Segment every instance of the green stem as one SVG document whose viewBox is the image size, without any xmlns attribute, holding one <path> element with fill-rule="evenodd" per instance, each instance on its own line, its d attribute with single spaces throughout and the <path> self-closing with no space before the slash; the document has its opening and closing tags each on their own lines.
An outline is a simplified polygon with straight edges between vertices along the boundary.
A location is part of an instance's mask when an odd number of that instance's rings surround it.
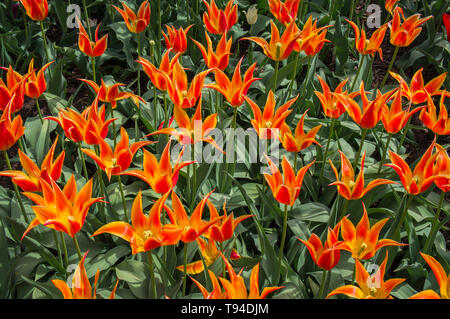
<svg viewBox="0 0 450 319">
<path fill-rule="evenodd" d="M 184 262 L 183 277 L 182 292 L 182 296 L 185 296 L 186 294 L 186 287 L 187 269 L 187 249 L 188 243 L 184 243 L 183 251 L 184 255 Z"/>
<path fill-rule="evenodd" d="M 20 193 L 16 184 L 12 182 L 14 190 L 23 216 L 27 224 L 31 223 L 30 222 L 26 213 L 26 211 L 21 198 L 20 195 Z M 9 157 L 6 150 L 3 151 L 3 152 L 6 163 L 9 170 L 12 170 L 12 167 L 10 162 Z"/>
<path fill-rule="evenodd" d="M 57 238 L 57 234 L 55 229 L 51 229 L 53 238 L 55 243 L 55 246 L 57 250 L 58 256 L 61 265 L 62 263 L 63 265 L 63 259 L 59 243 Z M 67 264 L 65 264 L 66 269 L 67 268 Z M 60 233 L 62 233 L 61 231 Z"/>
<path fill-rule="evenodd" d="M 225 262 L 224 262 L 223 258 L 221 258 L 222 266 L 222 278 L 225 278 L 226 274 Z M 224 252 L 223 244 L 221 241 L 219 244 L 220 251 L 221 249 L 222 255 Z"/>
<path fill-rule="evenodd" d="M 355 158 L 354 166 L 356 169 L 357 164 L 358 164 L 361 153 L 365 140 L 368 129 L 367 128 L 363 128 L 362 133 L 361 139 L 359 147 L 358 152 Z"/>
<path fill-rule="evenodd" d="M 274 74 L 274 78 L 273 86 L 272 88 L 274 94 L 276 89 L 277 84 L 278 72 L 279 65 L 279 61 L 277 60 L 275 63 Z"/>
<path fill-rule="evenodd" d="M 287 218 L 288 212 L 287 205 L 285 204 L 283 220 L 283 224 L 282 235 L 280 246 L 279 254 L 278 259 L 279 259 L 278 264 L 278 272 L 281 276 L 281 263 L 283 255 L 284 246 L 286 237 L 287 227 Z"/>
<path fill-rule="evenodd" d="M 42 125 L 43 123 L 43 118 L 39 103 L 38 98 L 35 99 L 36 106 L 38 113 L 41 123 Z"/>
<path fill-rule="evenodd" d="M 301 94 L 298 100 L 300 102 L 296 104 L 299 105 L 301 105 L 305 96 L 306 90 L 309 84 L 309 76 L 312 64 L 312 61 L 313 57 L 309 55 L 308 62 L 306 77 L 306 81 L 304 83 Z"/>
<path fill-rule="evenodd" d="M 73 240 L 78 256 L 80 261 L 82 260 L 82 254 L 77 240 L 75 236 L 74 235 Z"/>
<path fill-rule="evenodd" d="M 289 87 L 288 93 L 285 101 L 289 100 L 291 97 L 293 86 L 293 84 L 296 78 L 297 73 L 297 69 L 300 52 L 300 50 L 296 55 L 293 72 L 292 73 L 291 81 Z"/>
<path fill-rule="evenodd" d="M 355 86 L 358 78 L 362 69 L 362 66 L 366 56 L 364 55 L 362 55 L 360 63 L 359 63 L 357 72 L 352 84 L 350 92 L 353 92 Z"/>
<path fill-rule="evenodd" d="M 83 2 L 84 13 L 85 17 L 85 21 L 87 26 L 89 38 L 92 38 L 91 33 L 90 23 L 87 9 L 86 0 L 81 1 Z"/>
<path fill-rule="evenodd" d="M 323 178 L 324 168 L 325 167 L 328 154 L 329 147 L 335 124 L 336 120 L 335 118 L 332 118 L 331 123 L 329 130 L 329 134 L 328 138 L 324 155 L 323 165 L 322 165 L 319 179 Z"/>
<path fill-rule="evenodd" d="M 160 58 L 161 54 L 161 43 L 160 38 L 162 33 L 161 28 L 161 9 L 160 0 L 157 0 L 158 24 L 158 35 L 156 36 L 157 40 L 156 42 L 157 42 L 158 55 Z"/>
<path fill-rule="evenodd" d="M 356 260 L 355 260 L 353 272 L 352 279 L 352 281 L 351 285 L 354 285 L 356 276 Z"/>
<path fill-rule="evenodd" d="M 92 71 L 93 77 L 93 81 L 96 82 L 96 68 L 95 57 L 91 57 Z"/>
<path fill-rule="evenodd" d="M 433 243 L 434 243 L 436 235 L 439 230 L 439 217 L 441 209 L 445 195 L 445 192 L 442 191 L 440 197 L 439 203 L 432 223 L 432 227 L 428 236 L 427 237 L 424 248 L 423 252 L 427 254 L 429 253 L 431 249 L 430 248 Z"/>
<path fill-rule="evenodd" d="M 80 156 L 82 160 L 82 164 L 83 168 L 84 176 L 87 182 L 89 179 L 86 165 L 85 156 L 84 158 L 84 153 L 82 151 L 81 140 L 80 142 L 79 140 L 78 145 Z"/>
<path fill-rule="evenodd" d="M 157 294 L 155 276 L 154 272 L 153 259 L 152 255 L 151 250 L 147 253 L 149 265 L 149 269 L 152 283 L 152 294 L 153 299 L 157 299 Z"/>
<path fill-rule="evenodd" d="M 346 212 L 348 208 L 350 201 L 346 199 L 344 199 L 345 201 L 343 207 L 343 208 L 340 215 L 338 220 L 336 221 L 334 225 L 335 225 L 340 221 L 342 220 L 345 215 Z"/>
<path fill-rule="evenodd" d="M 320 287 L 317 297 L 317 299 L 322 299 L 323 294 L 325 286 L 325 285 L 327 274 L 328 273 L 327 270 L 323 269 L 322 274 L 321 284 Z"/>
<path fill-rule="evenodd" d="M 103 181 L 102 174 L 102 169 L 99 168 L 101 167 L 98 167 L 97 172 L 97 177 L 100 185 L 101 195 L 102 196 L 105 201 L 106 199 L 105 186 Z M 106 203 L 102 202 L 101 205 L 101 214 L 104 222 L 105 221 L 106 223 Z M 98 144 L 94 146 L 97 156 L 100 156 L 100 152 Z"/>
<path fill-rule="evenodd" d="M 113 121 L 112 124 L 113 128 L 113 132 L 114 146 L 115 147 L 117 143 L 117 139 L 116 128 L 115 121 Z M 113 110 L 112 105 L 113 104 L 109 103 L 110 119 L 114 118 L 114 112 Z"/>
<path fill-rule="evenodd" d="M 392 135 L 392 133 L 390 133 L 389 132 L 388 137 L 386 144 L 384 148 L 382 157 L 380 161 L 379 167 L 377 172 L 378 174 L 380 173 L 385 159 L 387 154 L 387 150 L 388 150 Z"/>
<path fill-rule="evenodd" d="M 67 269 L 69 263 L 68 262 L 68 255 L 67 248 L 64 237 L 64 233 L 62 232 L 58 232 L 60 233 L 60 237 L 64 253 L 64 264 Z"/>
<path fill-rule="evenodd" d="M 397 153 L 399 153 L 406 137 L 406 135 L 409 129 L 411 118 L 411 116 L 408 120 L 406 125 L 404 129 L 403 130 L 402 136 L 398 146 Z"/>
<path fill-rule="evenodd" d="M 124 209 L 125 222 L 128 222 L 128 218 L 126 202 L 124 193 L 123 189 L 123 185 L 121 180 L 121 176 L 119 174 L 118 176 L 119 190 L 120 190 L 122 201 L 123 211 Z"/>
<path fill-rule="evenodd" d="M 30 35 L 28 25 L 26 18 L 25 10 L 22 10 L 22 14 L 24 26 L 26 38 L 26 39 L 28 43 L 30 39 Z"/>
<path fill-rule="evenodd" d="M 46 58 L 46 59 L 47 64 L 50 60 L 48 51 L 48 47 L 45 33 L 44 28 L 43 21 L 40 21 L 40 25 L 43 41 L 44 47 Z"/>
<path fill-rule="evenodd" d="M 383 79 L 380 87 L 380 91 L 382 90 L 386 82 L 390 72 L 392 68 L 398 53 L 399 49 L 396 45 L 395 50 L 388 68 L 385 75 Z"/>
<path fill-rule="evenodd" d="M 249 54 L 249 65 L 252 65 L 253 63 L 253 42 L 250 43 Z M 249 35 L 251 36 L 252 32 L 253 25 L 250 25 Z"/>
<path fill-rule="evenodd" d="M 137 77 L 137 83 L 138 91 L 138 95 L 141 96 L 141 92 L 140 75 L 141 69 L 140 64 L 138 64 Z M 142 54 L 141 49 L 141 44 L 140 33 L 137 33 L 136 35 L 137 39 L 138 53 L 139 58 Z"/>
<path fill-rule="evenodd" d="M 405 220 L 411 203 L 414 196 L 411 194 L 409 194 L 405 208 L 400 216 L 397 216 L 398 219 L 397 225 L 395 225 L 395 228 L 392 234 L 389 235 L 392 235 L 386 238 L 390 238 L 395 239 L 399 232 L 402 224 L 403 224 Z"/>
</svg>

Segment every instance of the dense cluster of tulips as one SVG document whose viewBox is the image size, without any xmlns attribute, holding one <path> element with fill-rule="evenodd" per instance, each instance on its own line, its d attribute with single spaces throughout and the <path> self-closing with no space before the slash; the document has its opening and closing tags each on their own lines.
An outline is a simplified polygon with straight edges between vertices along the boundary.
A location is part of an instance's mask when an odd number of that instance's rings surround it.
<svg viewBox="0 0 450 319">
<path fill-rule="evenodd" d="M 304 297 L 325 298 L 343 294 L 355 298 L 393 298 L 391 293 L 408 278 L 384 279 L 395 255 L 403 249 L 417 250 L 434 273 L 440 288 L 439 292 L 429 289 L 406 296 L 412 298 L 449 298 L 449 276 L 432 251 L 437 235 L 449 217 L 444 194 L 450 190 L 450 158 L 445 145 L 438 143 L 438 137 L 450 134 L 450 121 L 445 103 L 450 94 L 445 88 L 446 72 L 425 83 L 422 68 L 416 71 L 410 81 L 393 70 L 399 49 L 411 46 L 432 16 L 422 18 L 417 14 L 407 17 L 398 1 L 386 1 L 387 21 L 369 36 L 352 18 L 346 19 L 347 36 L 354 35 L 354 47 L 360 58 L 355 75 L 342 80 L 334 89 L 316 62 L 325 45 L 334 45 L 329 35 L 334 25 L 319 26 L 321 22 L 312 15 L 304 19 L 306 3 L 300 0 L 268 0 L 270 35 L 266 38 L 249 33 L 233 43 L 233 28 L 243 16 L 234 0 L 220 6 L 213 1 L 193 1 L 187 11 L 198 14 L 198 21 L 183 28 L 168 24 L 162 29 L 160 12 L 156 13 L 159 33 L 146 41 L 153 10 L 162 10 L 155 2 L 139 1 L 134 12 L 126 2 L 113 8 L 136 41 L 136 94 L 126 84 L 107 81 L 98 65 L 113 36 L 100 30 L 100 23 L 92 33 L 86 3 L 83 17 L 77 17 L 78 48 L 86 57 L 91 73 L 80 84 L 89 91 L 90 104 L 81 110 L 68 105 L 46 114 L 39 108 L 57 58 L 53 59 L 43 26 L 49 12 L 48 0 L 19 0 L 28 18 L 40 23 L 45 56 L 30 60 L 27 73 L 22 75 L 11 66 L 2 67 L 6 80 L 0 79 L 0 146 L 8 168 L 0 173 L 1 178 L 10 178 L 26 229 L 18 238 L 40 240 L 44 227 L 50 229 L 58 263 L 65 269 L 70 265 L 67 236 L 72 238 L 78 265 L 72 277 L 62 270 L 52 274 L 50 286 L 34 286 L 44 292 L 56 287 L 64 298 L 95 298 L 101 271 L 96 269 L 94 290 L 90 282 L 89 242 L 111 249 L 120 243 L 119 237 L 129 243 L 132 252 L 126 258 L 139 261 L 147 253 L 150 298 L 176 298 L 197 293 L 208 299 L 280 297 L 293 285 L 291 268 L 302 267 L 294 262 L 297 252 L 303 252 L 303 263 L 313 262 L 321 272 L 308 288 L 301 282 Z M 216 128 L 237 128 L 240 124 L 251 123 L 260 141 L 281 144 L 281 170 L 269 152 L 263 152 L 258 167 L 267 170 L 252 180 L 259 184 L 257 200 L 248 196 L 242 184 L 232 192 L 225 192 L 242 177 L 236 163 L 219 164 L 220 182 L 206 183 L 208 167 L 196 161 L 193 146 L 208 143 L 225 156 L 228 151 L 209 133 Z M 27 99 L 34 100 L 41 125 L 57 124 L 44 160 L 38 164 L 35 156 L 28 154 L 24 136 L 27 126 L 20 114 Z M 289 216 L 301 207 L 297 215 L 308 214 L 304 183 L 315 203 L 320 193 L 336 194 L 320 227 L 311 227 L 296 234 L 289 232 Z M 411 246 L 408 240 L 416 236 L 409 215 L 413 201 L 430 203 L 420 196 L 434 187 L 440 201 L 430 205 L 433 214 L 424 247 Z M 412 169 L 407 161 L 404 145 L 415 113 L 426 129 L 435 134 L 434 139 Z M 374 223 L 369 220 L 368 206 L 375 203 L 361 200 L 383 186 L 398 198 L 398 211 Z M 383 61 L 382 43 L 387 35 L 394 50 L 385 78 L 373 88 L 366 75 L 377 56 Z M 330 290 L 330 280 L 346 251 L 352 256 L 345 263 L 352 265 L 350 276 Z M 340 146 L 343 122 L 357 130 L 356 151 Z M 183 67 L 184 57 L 197 48 L 203 59 L 204 68 L 197 71 Z M 266 67 L 272 71 L 263 94 L 249 94 L 263 80 L 262 67 L 257 53 L 264 56 Z M 118 272 L 108 292 L 111 299 L 129 286 Z M 119 106 L 128 99 L 133 108 L 134 125 L 125 125 Z M 378 143 L 379 161 L 367 163 L 371 136 Z M 254 26 L 258 18 L 257 9 L 246 8 L 246 25 Z M 278 224 L 279 232 L 269 238 L 265 231 L 268 217 Z M 303 82 L 299 81 L 297 72 L 301 56 L 308 64 Z M 262 256 L 251 256 L 251 249 L 242 243 L 251 240 L 252 235 Z M 234 197 L 244 198 L 247 207 L 232 212 Z M 70 155 L 81 165 L 67 169 L 63 165 Z M 17 155 L 23 170 L 13 169 L 9 157 Z M 245 57 L 233 51 L 235 43 L 249 49 Z M 112 207 L 108 193 L 118 190 L 118 205 Z M 238 264 L 251 270 L 250 275 L 234 272 Z M 178 280 L 171 292 L 157 286 Z M 170 269 L 169 258 L 184 262 Z M 78 240 L 81 232 L 90 236 L 80 244 Z M 215 193 L 227 193 L 229 198 L 219 200 Z M 260 264 L 273 265 L 264 267 L 265 276 L 260 276 Z M 282 71 L 289 58 L 290 72 Z M 263 277 L 265 286 L 261 292 L 258 283 Z M 173 145 L 180 146 L 178 155 L 174 156 Z M 448 26 L 448 15 L 443 15 L 444 25 Z M 40 69 L 34 68 L 38 60 L 43 62 Z M 313 90 L 315 80 L 322 89 Z M 368 266 L 378 267 L 371 275 Z M 312 100 L 322 107 L 314 110 Z M 296 248 L 286 253 L 285 245 Z M 143 113 L 152 114 L 149 122 Z M 174 255 L 181 246 L 180 258 Z M 328 139 L 318 133 L 327 131 Z"/>
</svg>

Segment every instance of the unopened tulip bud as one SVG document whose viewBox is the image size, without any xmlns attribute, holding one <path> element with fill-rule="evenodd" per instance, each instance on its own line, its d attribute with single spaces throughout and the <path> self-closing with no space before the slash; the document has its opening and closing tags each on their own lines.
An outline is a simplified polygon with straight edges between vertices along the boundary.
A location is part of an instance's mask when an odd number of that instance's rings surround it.
<svg viewBox="0 0 450 319">
<path fill-rule="evenodd" d="M 257 21 L 258 16 L 257 12 L 258 10 L 256 6 L 253 6 L 249 8 L 246 13 L 246 17 L 248 24 L 252 25 L 256 23 Z"/>
</svg>

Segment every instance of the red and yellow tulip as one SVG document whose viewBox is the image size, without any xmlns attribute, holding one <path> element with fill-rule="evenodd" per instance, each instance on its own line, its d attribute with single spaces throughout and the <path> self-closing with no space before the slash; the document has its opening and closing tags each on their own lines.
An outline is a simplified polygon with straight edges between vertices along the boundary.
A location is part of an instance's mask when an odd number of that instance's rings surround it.
<svg viewBox="0 0 450 319">
<path fill-rule="evenodd" d="M 123 9 L 121 9 L 113 5 L 114 8 L 120 13 L 124 20 L 130 32 L 135 33 L 139 33 L 143 32 L 150 23 L 150 14 L 151 16 L 150 5 L 147 0 L 142 2 L 137 13 L 133 12 L 124 2 L 121 2 Z"/>
<path fill-rule="evenodd" d="M 206 265 L 207 268 L 214 263 L 218 259 L 220 255 L 218 251 L 214 240 L 210 239 L 207 242 L 200 237 L 199 236 L 196 240 L 200 248 L 201 253 L 203 257 L 203 259 L 193 262 L 186 265 L 186 273 L 190 275 L 198 274 L 204 271 L 204 266 L 203 261 Z M 184 272 L 184 264 L 175 268 Z"/>
<path fill-rule="evenodd" d="M 47 85 L 44 74 L 45 70 L 55 61 L 48 63 L 38 71 L 37 76 L 34 69 L 34 58 L 30 61 L 28 72 L 29 76 L 24 84 L 24 94 L 30 98 L 36 99 L 40 97 L 47 89 Z"/>
<path fill-rule="evenodd" d="M 9 103 L 11 103 L 11 113 L 14 113 L 22 109 L 24 102 L 24 87 L 27 76 L 23 76 L 13 70 L 11 64 L 7 70 L 6 79 L 6 84 L 0 77 L 0 110 L 4 111 Z"/>
<path fill-rule="evenodd" d="M 25 9 L 27 14 L 32 20 L 36 21 L 40 21 L 44 20 L 47 16 L 48 14 L 48 4 L 47 0 L 19 0 Z"/>
<path fill-rule="evenodd" d="M 203 14 L 203 21 L 206 28 L 210 33 L 215 34 L 224 34 L 237 22 L 238 18 L 238 11 L 237 4 L 233 5 L 234 0 L 230 0 L 227 4 L 225 10 L 219 10 L 217 6 L 213 0 L 209 4 L 204 0 L 203 1 L 208 11 Z"/>
<path fill-rule="evenodd" d="M 440 188 L 444 192 L 450 192 L 450 158 L 445 148 L 438 144 L 436 144 L 438 154 L 436 160 L 434 171 L 434 175 L 443 175 L 445 178 L 435 180 L 436 186 Z"/>
<path fill-rule="evenodd" d="M 187 40 L 186 35 L 193 25 L 191 25 L 184 29 L 181 26 L 177 31 L 174 26 L 170 26 L 166 25 L 167 30 L 167 34 L 163 32 L 163 35 L 165 39 L 166 48 L 169 49 L 173 49 L 171 50 L 175 53 L 184 53 L 187 49 Z"/>
<path fill-rule="evenodd" d="M 440 288 L 440 295 L 434 291 L 430 289 L 431 290 L 427 290 L 417 293 L 408 299 L 450 299 L 450 276 L 447 275 L 442 265 L 433 257 L 424 253 L 420 253 L 427 263 L 433 272 Z"/>
<path fill-rule="evenodd" d="M 371 55 L 373 58 L 378 51 L 381 60 L 383 60 L 381 45 L 384 39 L 387 28 L 386 24 L 382 26 L 375 30 L 370 39 L 366 39 L 366 34 L 364 30 L 359 30 L 355 23 L 346 19 L 346 20 L 352 27 L 355 33 L 355 44 L 357 51 L 363 55 Z"/>
<path fill-rule="evenodd" d="M 299 31 L 300 33 L 299 37 L 293 49 L 297 52 L 302 51 L 309 56 L 313 56 L 320 52 L 326 42 L 331 42 L 326 39 L 327 29 L 332 26 L 330 25 L 318 28 L 317 27 L 317 20 L 315 20 L 313 24 L 312 19 L 312 14 L 308 19 L 303 28 L 300 32 L 297 26 L 295 24 L 295 31 Z"/>
<path fill-rule="evenodd" d="M 287 25 L 291 22 L 296 19 L 300 2 L 302 0 L 287 0 L 283 2 L 279 0 L 269 0 L 268 2 L 270 11 L 278 21 L 285 25 Z"/>
<path fill-rule="evenodd" d="M 421 32 L 422 28 L 420 26 L 427 21 L 433 17 L 430 16 L 420 19 L 420 14 L 416 14 L 406 19 L 403 13 L 403 11 L 399 6 L 394 9 L 393 19 L 390 25 L 390 43 L 397 47 L 406 47 L 410 45 L 417 37 Z"/>
<path fill-rule="evenodd" d="M 222 71 L 225 70 L 229 63 L 229 59 L 232 41 L 232 36 L 227 41 L 226 37 L 226 33 L 223 34 L 218 44 L 215 53 L 213 48 L 211 39 L 205 30 L 205 36 L 207 43 L 207 49 L 199 42 L 193 39 L 192 40 L 197 46 L 200 50 L 202 54 L 204 60 L 207 67 L 211 69 L 215 69 L 216 68 Z"/>
<path fill-rule="evenodd" d="M 445 98 L 447 94 L 445 90 L 441 95 L 440 104 L 440 108 L 439 115 L 436 114 L 436 107 L 432 99 L 428 96 L 428 102 L 426 108 L 422 109 L 419 115 L 420 120 L 433 132 L 438 135 L 450 135 L 450 118 L 449 120 L 447 109 L 444 103 Z"/>
<path fill-rule="evenodd" d="M 318 75 L 317 76 L 322 88 L 322 92 L 316 91 L 314 92 L 320 101 L 324 112 L 327 117 L 334 118 L 339 118 L 345 111 L 345 107 L 341 100 L 336 97 L 333 93 L 346 97 L 348 96 L 347 91 L 343 91 L 343 88 L 348 81 L 348 79 L 342 81 L 337 87 L 334 92 L 332 92 L 326 82 Z"/>
<path fill-rule="evenodd" d="M 24 135 L 25 131 L 25 127 L 23 125 L 23 121 L 20 115 L 16 116 L 12 121 L 11 117 L 13 100 L 14 100 L 14 94 L 10 101 L 4 110 L 2 115 L 0 119 L 0 151 L 5 151 L 12 147 L 19 139 L 20 137 Z"/>
<path fill-rule="evenodd" d="M 350 162 L 343 152 L 339 151 L 340 155 L 341 165 L 341 177 L 339 180 L 339 173 L 334 165 L 330 159 L 329 161 L 331 166 L 333 170 L 337 180 L 329 185 L 336 185 L 338 191 L 341 196 L 348 200 L 360 199 L 368 192 L 375 187 L 385 184 L 393 184 L 396 182 L 386 179 L 378 178 L 370 182 L 365 187 L 364 178 L 364 165 L 366 153 L 364 152 L 361 160 L 360 171 L 355 181 L 354 176 L 354 170 Z"/>
<path fill-rule="evenodd" d="M 385 8 L 392 16 L 392 12 L 394 9 L 394 7 L 398 4 L 396 3 L 400 1 L 398 0 L 386 0 L 385 3 Z"/>
<path fill-rule="evenodd" d="M 143 66 L 144 71 L 150 79 L 156 88 L 161 91 L 167 91 L 171 80 L 174 66 L 178 59 L 181 53 L 176 54 L 172 59 L 169 59 L 169 53 L 171 52 L 171 48 L 164 53 L 162 58 L 161 63 L 159 68 L 155 67 L 152 63 L 144 58 L 140 57 L 137 61 L 139 63 Z"/>
<path fill-rule="evenodd" d="M 104 35 L 100 40 L 98 36 L 100 25 L 100 23 L 97 27 L 95 33 L 95 41 L 91 41 L 91 40 L 85 29 L 80 21 L 78 20 L 79 29 L 79 34 L 78 45 L 80 50 L 85 54 L 90 57 L 97 57 L 102 55 L 106 51 L 107 47 L 108 35 Z"/>
</svg>

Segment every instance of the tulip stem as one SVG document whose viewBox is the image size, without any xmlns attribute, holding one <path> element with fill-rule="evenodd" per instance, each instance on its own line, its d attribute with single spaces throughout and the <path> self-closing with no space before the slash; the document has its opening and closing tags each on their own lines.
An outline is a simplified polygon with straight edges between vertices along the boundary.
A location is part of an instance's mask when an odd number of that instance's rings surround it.
<svg viewBox="0 0 450 319">
<path fill-rule="evenodd" d="M 29 30 L 28 25 L 26 18 L 25 10 L 20 10 L 22 11 L 22 15 L 24 24 L 25 34 L 27 42 L 29 42 L 30 38 Z"/>
<path fill-rule="evenodd" d="M 121 176 L 119 174 L 118 176 L 118 180 L 119 188 L 121 195 L 123 210 L 124 210 L 125 222 L 128 222 L 128 218 L 126 202 L 124 193 L 123 189 L 123 185 L 121 180 Z"/>
<path fill-rule="evenodd" d="M 284 246 L 286 237 L 287 225 L 287 220 L 288 208 L 287 210 L 288 205 L 286 203 L 284 209 L 283 223 L 282 236 L 280 246 L 279 254 L 278 271 L 279 275 L 281 275 L 281 263 L 283 255 Z"/>
<path fill-rule="evenodd" d="M 163 127 L 167 128 L 168 126 L 169 128 L 169 124 L 168 111 L 167 102 L 166 93 L 164 92 L 163 96 L 164 112 L 164 123 Z"/>
<path fill-rule="evenodd" d="M 355 85 L 362 69 L 362 66 L 366 56 L 364 55 L 362 55 L 361 60 L 358 66 L 357 72 L 352 84 L 350 92 L 353 92 Z"/>
<path fill-rule="evenodd" d="M 60 233 L 60 237 L 64 253 L 64 264 L 67 269 L 69 263 L 68 262 L 68 256 L 67 247 L 64 238 L 64 233 L 62 232 L 58 232 Z M 56 239 L 56 231 L 52 229 L 55 234 L 55 241 Z M 60 252 L 58 246 L 58 253 Z"/>
<path fill-rule="evenodd" d="M 99 166 L 97 172 L 97 177 L 100 185 L 101 195 L 104 198 L 102 199 L 106 199 L 105 188 L 104 183 L 102 177 L 102 168 L 101 170 Z M 104 221 L 106 222 L 106 212 L 105 214 L 106 207 L 106 203 L 102 202 L 104 203 L 101 203 L 101 215 Z M 96 145 L 94 146 L 97 156 L 100 156 L 101 153 L 100 152 L 98 145 Z"/>
<path fill-rule="evenodd" d="M 329 130 L 329 134 L 325 150 L 323 164 L 321 168 L 320 176 L 319 179 L 323 178 L 324 168 L 325 167 L 328 154 L 329 147 L 335 124 L 336 120 L 335 118 L 332 118 L 331 123 Z"/>
<path fill-rule="evenodd" d="M 63 264 L 63 259 L 59 243 L 57 238 L 57 234 L 55 229 L 51 229 L 53 238 L 54 240 L 56 249 L 58 254 L 58 258 L 60 262 L 60 264 Z M 67 264 L 65 264 L 66 269 L 67 268 Z M 62 233 L 61 231 L 60 233 Z"/>
<path fill-rule="evenodd" d="M 403 131 L 401 139 L 399 143 L 398 150 L 397 148 L 397 153 L 399 153 L 406 137 L 407 132 L 408 132 L 411 119 L 411 116 L 408 120 L 406 125 Z"/>
<path fill-rule="evenodd" d="M 273 91 L 273 93 L 275 93 L 277 85 L 278 71 L 279 66 L 279 62 L 278 59 L 275 63 L 274 74 Z"/>
<path fill-rule="evenodd" d="M 380 91 L 382 90 L 387 80 L 389 73 L 390 72 L 392 68 L 398 53 L 400 47 L 396 46 L 387 71 L 383 79 L 380 87 Z"/>
<path fill-rule="evenodd" d="M 153 299 L 157 299 L 157 294 L 155 276 L 154 272 L 153 259 L 152 255 L 151 250 L 147 253 L 149 265 L 149 269 L 152 283 L 152 294 Z"/>
<path fill-rule="evenodd" d="M 299 58 L 300 52 L 301 51 L 297 52 L 295 60 L 294 67 L 292 74 L 291 81 L 289 87 L 288 93 L 286 96 L 285 102 L 291 98 L 292 91 L 293 87 L 293 84 L 296 78 L 297 73 L 297 69 Z"/>
<path fill-rule="evenodd" d="M 407 213 L 409 209 L 411 203 L 414 196 L 411 194 L 409 194 L 408 197 L 407 202 L 405 206 L 405 208 L 401 214 L 402 215 L 397 215 L 397 217 L 395 221 L 394 222 L 393 226 L 395 225 L 394 231 L 393 231 L 391 235 L 389 230 L 386 238 L 391 238 L 395 240 L 395 239 L 399 232 L 402 224 L 403 224 L 405 219 L 406 219 Z"/>
<path fill-rule="evenodd" d="M 45 33 L 44 28 L 43 21 L 40 21 L 40 25 L 43 41 L 45 54 L 46 56 L 46 62 L 49 62 L 50 60 L 48 51 L 48 47 Z"/>
<path fill-rule="evenodd" d="M 357 164 L 358 164 L 361 153 L 365 140 L 368 129 L 367 128 L 363 128 L 362 133 L 361 139 L 359 147 L 357 154 L 355 158 L 354 166 L 356 169 Z"/>
<path fill-rule="evenodd" d="M 340 220 L 341 221 L 345 215 L 346 212 L 348 208 L 350 201 L 344 198 L 344 203 L 343 208 L 339 217 L 339 220 L 338 219 L 334 225 L 337 225 Z"/>
<path fill-rule="evenodd" d="M 31 223 L 30 222 L 26 213 L 26 211 L 21 198 L 20 195 L 20 193 L 16 184 L 13 181 L 13 186 L 18 202 L 22 212 L 22 214 L 27 224 Z M 3 152 L 7 166 L 9 170 L 12 170 L 12 167 L 10 162 L 9 157 L 6 150 L 3 151 Z"/>
<path fill-rule="evenodd" d="M 85 18 L 88 31 L 89 37 L 90 39 L 91 37 L 91 31 L 89 18 L 88 13 L 86 2 L 86 0 L 83 0 L 83 5 Z"/>
<path fill-rule="evenodd" d="M 182 296 L 185 296 L 186 294 L 186 286 L 187 268 L 187 249 L 188 243 L 184 243 L 183 251 L 184 255 L 184 262 L 183 277 L 182 294 Z"/>
<path fill-rule="evenodd" d="M 317 297 L 317 299 L 322 299 L 323 293 L 324 292 L 326 279 L 328 272 L 327 270 L 323 269 L 322 274 L 321 284 L 320 287 Z"/>
<path fill-rule="evenodd" d="M 93 81 L 96 82 L 96 66 L 95 57 L 91 57 L 92 72 L 93 76 Z"/>
<path fill-rule="evenodd" d="M 308 59 L 308 63 L 306 76 L 306 80 L 303 84 L 303 86 L 301 94 L 299 100 L 298 98 L 299 103 L 297 104 L 300 108 L 300 104 L 302 104 L 306 91 L 307 86 L 308 88 L 309 82 L 309 76 L 311 69 L 313 56 L 309 56 Z M 298 111 L 298 108 L 297 109 Z"/>
<path fill-rule="evenodd" d="M 222 270 L 222 278 L 225 278 L 226 274 L 225 263 L 223 259 L 224 258 L 221 258 Z M 222 253 L 223 255 L 224 253 L 223 243 L 219 242 L 219 246 L 220 250 Z"/>
<path fill-rule="evenodd" d="M 140 75 L 141 69 L 140 64 L 138 62 L 137 78 L 137 82 L 138 94 L 140 97 L 141 93 Z M 139 57 L 142 55 L 141 48 L 141 44 L 140 33 L 136 33 L 137 41 L 138 55 Z"/>
<path fill-rule="evenodd" d="M 249 56 L 249 65 L 252 65 L 253 63 L 253 42 L 250 41 Z M 252 32 L 253 24 L 250 25 L 249 36 L 251 36 Z"/>
<path fill-rule="evenodd" d="M 82 164 L 83 168 L 84 176 L 87 182 L 89 179 L 86 165 L 85 156 L 84 158 L 84 153 L 82 151 L 81 140 L 80 142 L 79 140 L 78 145 L 80 156 L 82 160 Z"/>
<path fill-rule="evenodd" d="M 434 242 L 438 231 L 439 231 L 439 217 L 444 198 L 445 192 L 441 191 L 440 199 L 434 218 L 432 223 L 432 227 L 428 236 L 427 237 L 424 248 L 424 253 L 427 254 L 429 253 L 430 247 Z"/>
<path fill-rule="evenodd" d="M 42 125 L 43 123 L 43 118 L 39 103 L 38 98 L 35 99 L 36 106 L 38 113 L 41 123 Z"/>
<path fill-rule="evenodd" d="M 160 37 L 162 32 L 161 29 L 161 7 L 160 0 L 157 0 L 157 4 L 158 18 L 158 30 L 157 41 L 158 57 L 162 56 L 161 55 L 161 42 L 159 37 Z"/>
<path fill-rule="evenodd" d="M 378 174 L 380 173 L 383 165 L 383 163 L 386 157 L 388 148 L 389 148 L 390 140 L 391 142 L 392 133 L 389 133 L 388 136 L 388 138 L 385 146 L 383 152 L 382 158 L 381 158 L 378 170 Z"/>
<path fill-rule="evenodd" d="M 117 143 L 116 128 L 115 121 L 112 121 L 113 131 L 114 147 L 115 147 Z M 114 117 L 114 112 L 112 106 L 111 102 L 110 104 L 109 102 L 109 106 L 110 116 L 112 120 Z"/>
<path fill-rule="evenodd" d="M 77 253 L 80 260 L 81 262 L 82 258 L 82 254 L 79 246 L 78 241 L 75 236 L 74 234 L 73 239 L 73 240 Z"/>
</svg>

